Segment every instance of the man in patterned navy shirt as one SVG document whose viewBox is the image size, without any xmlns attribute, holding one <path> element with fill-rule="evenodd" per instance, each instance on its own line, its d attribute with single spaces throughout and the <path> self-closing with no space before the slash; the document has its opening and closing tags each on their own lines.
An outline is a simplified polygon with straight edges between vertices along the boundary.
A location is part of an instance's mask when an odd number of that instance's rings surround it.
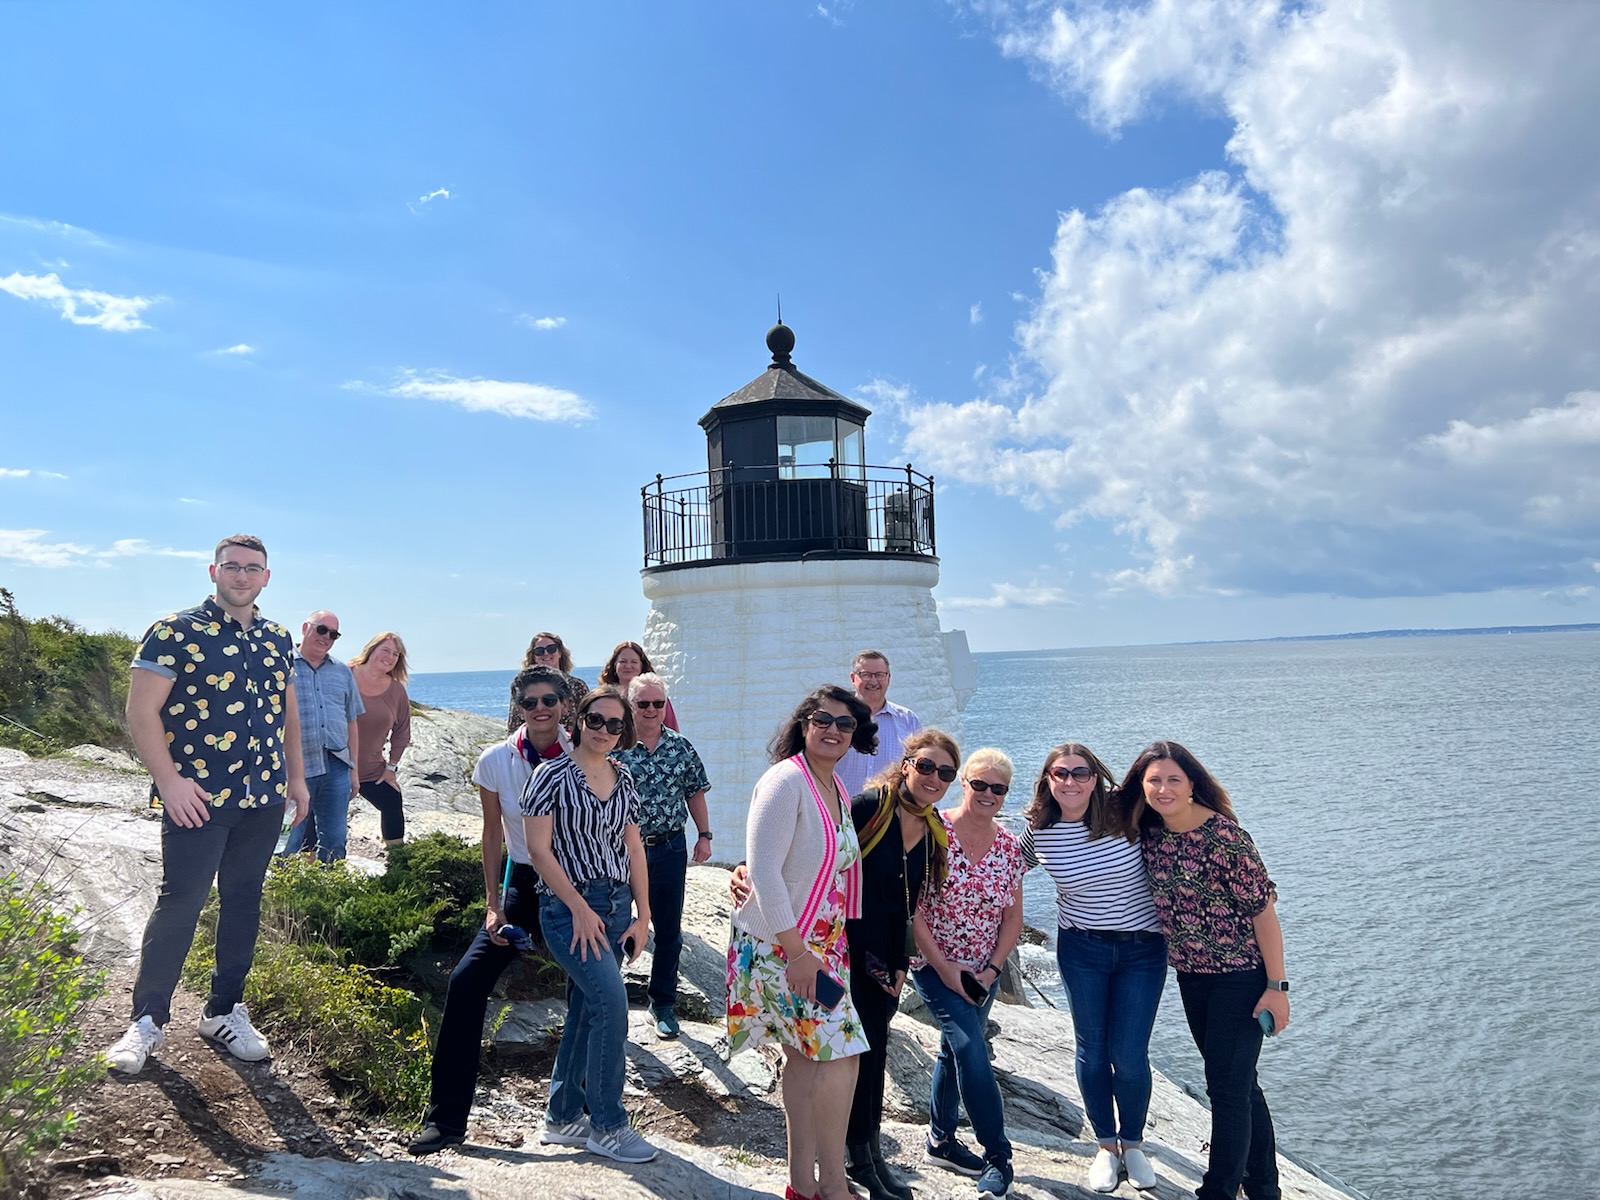
<svg viewBox="0 0 1600 1200">
<path fill-rule="evenodd" d="M 263 880 L 287 810 L 298 825 L 308 809 L 293 678 L 294 641 L 286 627 L 263 619 L 253 603 L 270 578 L 265 547 L 257 537 L 240 533 L 218 543 L 209 573 L 217 588 L 201 605 L 157 620 L 146 632 L 132 665 L 127 706 L 129 733 L 152 779 L 151 805 L 162 810 L 162 885 L 146 928 L 133 996 L 133 1025 L 106 1054 L 112 1068 L 130 1075 L 141 1071 L 150 1053 L 164 1042 L 171 1000 L 201 912 L 215 879 L 220 896 L 215 968 L 199 1031 L 243 1061 L 265 1059 L 271 1050 L 251 1024 L 241 997 L 258 936 Z"/>
<path fill-rule="evenodd" d="M 634 710 L 637 741 L 629 750 L 615 751 L 610 756 L 628 767 L 640 797 L 640 830 L 646 853 L 654 943 L 648 998 L 659 1038 L 676 1038 L 680 1029 L 675 1015 L 688 855 L 684 821 L 692 815 L 698 834 L 693 851 L 694 862 L 705 862 L 711 854 L 712 838 L 705 796 L 710 786 L 701 758 L 687 739 L 663 724 L 667 694 L 664 680 L 654 672 L 640 674 L 630 681 L 629 698 Z"/>
</svg>

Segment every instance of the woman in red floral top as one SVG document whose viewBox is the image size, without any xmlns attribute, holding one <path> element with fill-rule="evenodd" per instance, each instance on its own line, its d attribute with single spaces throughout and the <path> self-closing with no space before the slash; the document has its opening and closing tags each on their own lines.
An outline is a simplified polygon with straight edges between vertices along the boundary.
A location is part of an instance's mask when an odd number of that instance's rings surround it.
<svg viewBox="0 0 1600 1200">
<path fill-rule="evenodd" d="M 932 1072 L 928 1158 L 950 1169 L 978 1176 L 978 1196 L 994 1200 L 1006 1195 L 1012 1181 L 1012 1147 L 1005 1134 L 1002 1101 L 988 1053 L 985 1025 L 997 991 L 1000 968 L 1017 944 L 1023 925 L 1021 884 L 1026 868 L 1019 839 L 996 822 L 1012 777 L 1012 762 L 1002 751 L 984 747 L 973 752 L 962 769 L 962 801 L 956 809 L 942 815 L 948 834 L 948 870 L 942 889 L 925 889 L 912 925 L 918 953 L 911 961 L 913 983 L 942 1030 L 940 1053 Z M 985 1155 L 980 1160 L 955 1137 L 960 1108 L 964 1106 Z"/>
<path fill-rule="evenodd" d="M 1227 792 L 1186 748 L 1175 742 L 1157 741 L 1139 754 L 1118 791 L 1118 805 L 1129 829 L 1139 832 L 1153 895 L 1190 1029 L 1203 1058 L 1212 1116 L 1209 1162 L 1196 1200 L 1234 1200 L 1242 1183 L 1246 1200 L 1280 1200 L 1273 1123 L 1255 1073 L 1264 1031 L 1259 1014 L 1269 1014 L 1275 1031 L 1286 1029 L 1290 1018 L 1282 932 L 1275 910 L 1276 890 L 1249 834 L 1238 825 Z"/>
</svg>

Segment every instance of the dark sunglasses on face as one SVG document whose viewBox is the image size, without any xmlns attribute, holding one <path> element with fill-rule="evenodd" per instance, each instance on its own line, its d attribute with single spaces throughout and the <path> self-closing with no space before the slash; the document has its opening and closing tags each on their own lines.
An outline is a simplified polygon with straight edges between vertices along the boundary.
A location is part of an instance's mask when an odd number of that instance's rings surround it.
<svg viewBox="0 0 1600 1200">
<path fill-rule="evenodd" d="M 590 711 L 583 715 L 584 726 L 589 730 L 596 731 L 603 729 L 610 735 L 620 735 L 623 731 L 625 724 L 624 719 L 615 717 L 607 718 L 598 713 Z"/>
<path fill-rule="evenodd" d="M 534 656 L 543 656 L 551 654 L 558 654 L 560 650 L 559 644 L 552 643 L 541 646 L 536 646 L 533 651 Z"/>
<path fill-rule="evenodd" d="M 980 793 L 991 792 L 997 797 L 1004 797 L 1010 789 L 1008 784 L 1002 783 L 990 783 L 984 780 L 974 778 L 966 781 L 969 786 L 976 792 Z"/>
<path fill-rule="evenodd" d="M 1075 780 L 1081 783 L 1087 782 L 1095 777 L 1095 773 L 1092 768 L 1085 766 L 1079 766 L 1070 768 L 1063 766 L 1055 766 L 1050 769 L 1049 774 L 1057 780 L 1064 782 L 1071 780 Z"/>
<path fill-rule="evenodd" d="M 317 623 L 311 627 L 314 632 L 320 635 L 328 637 L 331 641 L 337 641 L 341 636 L 341 630 L 331 628 L 321 623 Z"/>
<path fill-rule="evenodd" d="M 641 709 L 664 709 L 666 703 L 666 699 L 658 699 L 654 700 L 639 700 L 634 702 L 635 707 Z"/>
<path fill-rule="evenodd" d="M 843 733 L 849 733 L 857 727 L 858 721 L 853 717 L 848 715 L 836 716 L 823 711 L 816 711 L 809 715 L 809 721 L 820 729 L 825 729 L 832 727 Z"/>
<path fill-rule="evenodd" d="M 937 764 L 929 758 L 918 758 L 911 762 L 918 775 L 927 776 L 936 773 L 940 781 L 947 783 L 951 782 L 956 778 L 958 773 L 955 767 Z"/>
<path fill-rule="evenodd" d="M 531 711 L 542 705 L 546 707 L 557 707 L 561 702 L 560 696 L 552 692 L 529 696 L 525 696 L 518 701 L 519 706 L 526 711 Z"/>
</svg>

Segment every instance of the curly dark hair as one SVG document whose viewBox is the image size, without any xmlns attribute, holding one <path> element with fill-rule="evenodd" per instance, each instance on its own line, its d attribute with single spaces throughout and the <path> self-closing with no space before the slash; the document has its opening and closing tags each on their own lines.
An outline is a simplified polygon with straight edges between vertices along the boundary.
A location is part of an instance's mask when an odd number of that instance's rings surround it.
<svg viewBox="0 0 1600 1200">
<path fill-rule="evenodd" d="M 825 701 L 843 703 L 857 723 L 851 739 L 851 748 L 865 755 L 873 755 L 878 751 L 877 726 L 868 707 L 852 690 L 836 685 L 822 685 L 806 696 L 776 732 L 768 744 L 769 762 L 776 764 L 801 753 L 804 747 L 804 725 Z"/>
<path fill-rule="evenodd" d="M 1173 761 L 1188 778 L 1193 789 L 1194 802 L 1237 821 L 1228 793 L 1190 751 L 1176 741 L 1160 740 L 1152 743 L 1140 752 L 1114 794 L 1114 802 L 1120 822 L 1130 837 L 1162 825 L 1160 817 L 1146 802 L 1143 779 L 1151 763 L 1163 760 Z"/>
<path fill-rule="evenodd" d="M 584 732 L 583 717 L 600 699 L 614 699 L 622 705 L 624 726 L 615 749 L 626 750 L 634 746 L 637 740 L 632 706 L 620 688 L 606 683 L 588 691 L 576 706 L 571 737 L 574 746 L 581 746 Z"/>
<path fill-rule="evenodd" d="M 551 687 L 561 700 L 566 701 L 570 696 L 570 689 L 567 676 L 558 670 L 547 666 L 538 665 L 524 668 L 515 676 L 510 686 L 511 699 L 514 705 L 523 697 L 526 688 L 537 683 Z"/>
<path fill-rule="evenodd" d="M 1052 749 L 1047 756 L 1037 778 L 1032 797 L 1022 813 L 1032 830 L 1049 828 L 1063 819 L 1060 807 L 1052 791 L 1050 771 L 1061 759 L 1071 756 L 1081 757 L 1096 774 L 1094 788 L 1083 820 L 1091 841 L 1111 834 L 1133 838 L 1122 826 L 1111 800 L 1114 777 L 1107 766 L 1087 747 L 1078 742 L 1066 742 Z"/>
</svg>

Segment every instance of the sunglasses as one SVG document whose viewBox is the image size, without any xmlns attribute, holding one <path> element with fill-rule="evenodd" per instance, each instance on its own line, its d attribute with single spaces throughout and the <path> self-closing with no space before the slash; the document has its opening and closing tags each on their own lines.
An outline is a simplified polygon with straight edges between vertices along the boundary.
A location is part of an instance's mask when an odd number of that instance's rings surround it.
<svg viewBox="0 0 1600 1200">
<path fill-rule="evenodd" d="M 597 732 L 603 728 L 609 735 L 620 735 L 625 727 L 624 719 L 615 717 L 608 718 L 591 711 L 583 714 L 583 722 L 586 729 Z"/>
<path fill-rule="evenodd" d="M 667 703 L 665 699 L 658 699 L 654 700 L 640 700 L 634 702 L 636 708 L 643 709 L 663 709 Z"/>
<path fill-rule="evenodd" d="M 320 635 L 328 637 L 331 641 L 337 641 L 341 636 L 341 630 L 331 628 L 322 623 L 318 623 L 311 626 L 312 631 Z"/>
<path fill-rule="evenodd" d="M 840 732 L 849 733 L 857 727 L 858 721 L 850 715 L 836 716 L 823 711 L 816 711 L 809 715 L 809 721 L 820 729 L 835 728 Z"/>
<path fill-rule="evenodd" d="M 543 656 L 551 654 L 559 654 L 560 648 L 559 644 L 553 643 L 540 646 L 535 646 L 532 653 L 536 656 Z"/>
<path fill-rule="evenodd" d="M 990 783 L 984 780 L 975 778 L 966 781 L 968 785 L 976 792 L 980 793 L 991 792 L 997 797 L 1003 797 L 1010 791 L 1010 785 L 1003 783 Z"/>
<path fill-rule="evenodd" d="M 950 783 L 956 778 L 958 773 L 955 767 L 937 764 L 929 758 L 918 758 L 911 762 L 918 775 L 926 776 L 936 774 L 941 782 Z"/>
<path fill-rule="evenodd" d="M 1064 782 L 1071 780 L 1075 780 L 1081 783 L 1087 782 L 1095 777 L 1095 773 L 1093 769 L 1087 766 L 1072 767 L 1056 766 L 1050 769 L 1049 774 L 1057 780 Z"/>
<path fill-rule="evenodd" d="M 533 711 L 541 705 L 545 707 L 555 707 L 562 703 L 560 696 L 552 692 L 530 696 L 526 696 L 518 700 L 519 706 L 526 711 Z"/>
</svg>

